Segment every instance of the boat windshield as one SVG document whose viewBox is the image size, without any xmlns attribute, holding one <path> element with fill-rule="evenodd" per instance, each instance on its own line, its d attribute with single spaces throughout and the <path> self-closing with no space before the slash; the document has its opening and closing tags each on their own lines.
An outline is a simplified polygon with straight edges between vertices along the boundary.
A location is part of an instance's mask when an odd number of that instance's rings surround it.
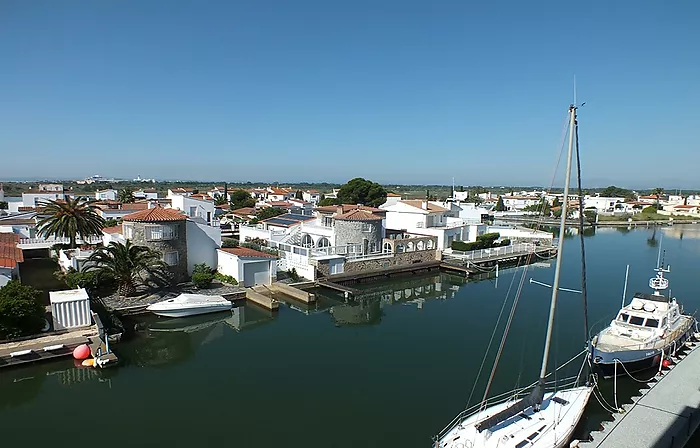
<svg viewBox="0 0 700 448">
<path fill-rule="evenodd" d="M 625 313 L 620 313 L 620 314 L 617 319 L 619 321 L 623 322 L 627 322 L 629 315 Z"/>
<path fill-rule="evenodd" d="M 642 317 L 635 316 L 631 316 L 628 323 L 632 325 L 641 326 L 642 326 L 644 322 L 644 318 Z"/>
<path fill-rule="evenodd" d="M 659 323 L 659 321 L 655 319 L 647 319 L 644 325 L 646 327 L 657 328 Z"/>
</svg>

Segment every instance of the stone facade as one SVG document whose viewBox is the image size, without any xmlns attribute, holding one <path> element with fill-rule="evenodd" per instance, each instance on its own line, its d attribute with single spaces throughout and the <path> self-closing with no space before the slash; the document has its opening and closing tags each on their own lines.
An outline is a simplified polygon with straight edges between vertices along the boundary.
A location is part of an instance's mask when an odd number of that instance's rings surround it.
<svg viewBox="0 0 700 448">
<path fill-rule="evenodd" d="M 177 251 L 177 264 L 170 266 L 171 271 L 174 275 L 176 282 L 181 282 L 187 279 L 188 275 L 187 240 L 187 221 L 183 219 L 178 221 L 150 222 L 124 222 L 123 226 L 129 226 L 133 229 L 130 239 L 134 245 L 139 245 L 148 247 L 161 253 L 167 262 L 166 254 Z M 150 226 L 166 226 L 170 227 L 175 231 L 173 239 L 149 240 L 146 237 L 146 228 Z"/>
<path fill-rule="evenodd" d="M 437 250 L 427 250 L 403 253 L 399 253 L 389 256 L 353 261 L 346 261 L 344 265 L 344 273 L 362 272 L 402 265 L 407 265 L 424 262 L 439 260 Z"/>
<path fill-rule="evenodd" d="M 361 250 L 355 250 L 356 253 L 369 253 L 380 252 L 382 247 L 381 245 L 383 237 L 382 220 L 380 216 L 375 220 L 347 220 L 339 219 L 334 221 L 335 247 L 360 246 Z"/>
</svg>

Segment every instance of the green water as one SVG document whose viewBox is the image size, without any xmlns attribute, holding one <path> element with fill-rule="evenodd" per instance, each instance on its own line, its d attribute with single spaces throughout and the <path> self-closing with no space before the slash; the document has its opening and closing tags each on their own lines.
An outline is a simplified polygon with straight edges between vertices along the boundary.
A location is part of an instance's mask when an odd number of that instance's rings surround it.
<svg viewBox="0 0 700 448">
<path fill-rule="evenodd" d="M 312 309 L 282 307 L 276 316 L 249 306 L 234 313 L 176 322 L 152 318 L 137 320 L 135 337 L 114 347 L 123 364 L 111 370 L 78 369 L 71 360 L 0 372 L 0 425 L 4 446 L 34 446 L 96 443 L 100 447 L 147 446 L 332 447 L 429 447 L 433 436 L 465 406 L 505 297 L 513 298 L 523 270 L 503 269 L 498 277 L 470 283 L 457 276 L 429 274 L 358 286 L 371 297 L 353 306 L 332 293 L 322 297 Z M 700 308 L 697 281 L 700 251 L 700 226 L 679 226 L 656 230 L 599 229 L 587 238 L 590 322 L 600 328 L 619 308 L 626 264 L 630 264 L 630 290 L 646 290 L 662 235 L 666 261 L 672 265 L 670 277 L 672 291 L 690 312 Z M 530 278 L 551 284 L 554 263 L 547 262 L 529 267 L 515 317 L 492 390 L 495 394 L 537 379 L 551 290 L 527 282 Z M 561 364 L 583 348 L 584 332 L 579 294 L 561 293 L 552 361 Z M 577 289 L 580 285 L 578 239 L 567 238 L 561 287 Z M 598 426 L 608 416 L 595 401 L 590 403 L 579 433 Z M 639 385 L 621 380 L 619 399 L 628 398 Z M 487 362 L 472 401 L 480 399 L 491 362 Z M 610 384 L 603 385 L 610 400 Z"/>
</svg>

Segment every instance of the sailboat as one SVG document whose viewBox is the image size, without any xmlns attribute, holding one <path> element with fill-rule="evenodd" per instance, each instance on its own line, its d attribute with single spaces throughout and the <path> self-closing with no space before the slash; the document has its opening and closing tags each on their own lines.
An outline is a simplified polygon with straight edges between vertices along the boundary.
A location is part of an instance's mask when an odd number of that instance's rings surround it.
<svg viewBox="0 0 700 448">
<path fill-rule="evenodd" d="M 466 410 L 459 414 L 435 439 L 434 448 L 533 448 L 559 448 L 567 445 L 585 409 L 593 389 L 591 384 L 552 391 L 546 391 L 548 361 L 553 333 L 555 313 L 558 297 L 564 242 L 571 170 L 574 147 L 574 136 L 577 135 L 576 106 L 572 105 L 569 109 L 569 140 L 563 203 L 560 224 L 560 235 L 556 260 L 549 315 L 540 373 L 537 381 L 527 396 L 523 397 L 516 391 L 504 395 L 506 400 L 487 407 L 484 402 L 475 410 Z"/>
</svg>

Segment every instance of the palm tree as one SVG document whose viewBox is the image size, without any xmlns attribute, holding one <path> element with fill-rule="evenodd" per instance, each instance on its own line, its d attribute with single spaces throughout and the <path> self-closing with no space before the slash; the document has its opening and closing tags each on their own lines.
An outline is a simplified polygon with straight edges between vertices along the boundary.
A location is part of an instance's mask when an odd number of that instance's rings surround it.
<svg viewBox="0 0 700 448">
<path fill-rule="evenodd" d="M 111 242 L 108 246 L 97 249 L 88 259 L 86 263 L 86 271 L 97 271 L 98 279 L 106 277 L 114 280 L 118 287 L 118 295 L 127 296 L 135 294 L 138 286 L 164 285 L 170 283 L 170 275 L 167 264 L 163 261 L 159 252 L 144 246 L 133 245 L 129 240 L 125 243 Z"/>
<path fill-rule="evenodd" d="M 120 202 L 125 203 L 133 203 L 135 199 L 131 188 L 126 187 L 120 190 L 119 190 L 117 198 Z"/>
<path fill-rule="evenodd" d="M 71 248 L 75 248 L 78 236 L 84 240 L 92 236 L 101 236 L 101 230 L 105 225 L 105 221 L 97 212 L 97 208 L 88 200 L 81 198 L 72 198 L 68 197 L 64 200 L 47 200 L 40 203 L 41 208 L 37 225 L 40 235 L 44 237 L 58 237 L 69 238 Z"/>
</svg>

